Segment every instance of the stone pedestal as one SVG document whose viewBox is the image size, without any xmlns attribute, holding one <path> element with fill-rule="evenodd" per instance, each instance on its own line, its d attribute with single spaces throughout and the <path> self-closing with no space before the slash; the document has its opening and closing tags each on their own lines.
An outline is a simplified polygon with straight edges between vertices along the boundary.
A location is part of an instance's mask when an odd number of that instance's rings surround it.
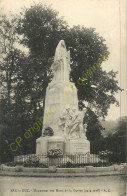
<svg viewBox="0 0 127 196">
<path fill-rule="evenodd" d="M 53 149 L 51 148 L 57 149 L 61 149 L 63 152 L 64 154 L 65 150 L 65 142 L 64 138 L 63 138 L 59 136 L 54 136 L 50 137 L 40 137 L 40 138 L 36 140 L 36 154 L 47 154 L 48 150 Z"/>
<path fill-rule="evenodd" d="M 90 154 L 90 142 L 88 140 L 82 139 L 76 139 L 74 140 L 67 140 L 66 142 L 65 149 L 65 153 L 68 154 L 72 154 L 70 155 L 75 154 L 85 154 L 89 152 Z"/>
<path fill-rule="evenodd" d="M 60 121 L 59 117 L 60 118 L 62 114 L 65 110 L 68 105 L 71 107 L 69 108 L 75 107 L 77 111 L 78 109 L 78 105 L 77 90 L 74 83 L 70 82 L 59 81 L 56 83 L 51 82 L 48 86 L 46 90 L 45 108 L 44 115 L 45 120 L 43 122 L 43 129 L 50 127 L 53 129 L 54 133 L 54 135 L 59 135 L 62 133 L 60 129 L 57 127 Z M 51 111 L 49 118 L 46 118 L 46 114 L 50 113 L 48 112 Z M 53 109 L 53 113 L 52 111 Z"/>
<path fill-rule="evenodd" d="M 37 139 L 36 142 L 36 154 L 47 154 L 47 142 L 49 138 L 50 137 L 41 137 Z"/>
<path fill-rule="evenodd" d="M 50 137 L 40 137 L 40 138 L 36 140 L 36 154 L 47 154 L 48 150 L 53 149 L 53 148 L 56 149 L 60 149 L 64 152 L 63 153 L 72 155 L 75 154 L 83 154 L 90 153 L 90 142 L 88 140 L 82 139 L 66 140 L 65 142 L 65 139 L 59 136 L 54 136 Z"/>
<path fill-rule="evenodd" d="M 59 136 L 52 136 L 54 137 L 50 137 L 48 140 L 47 146 L 47 150 L 49 150 L 55 148 L 53 149 L 58 149 L 62 150 L 63 154 L 65 151 L 65 142 L 64 138 L 63 138 Z"/>
</svg>

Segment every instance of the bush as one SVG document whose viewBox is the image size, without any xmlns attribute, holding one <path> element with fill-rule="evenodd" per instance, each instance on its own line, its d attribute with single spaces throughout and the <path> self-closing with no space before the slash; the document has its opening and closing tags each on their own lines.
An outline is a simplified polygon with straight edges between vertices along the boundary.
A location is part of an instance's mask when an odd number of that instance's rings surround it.
<svg viewBox="0 0 127 196">
<path fill-rule="evenodd" d="M 62 156 L 63 154 L 62 150 L 60 149 L 55 149 L 54 148 L 50 149 L 47 153 L 47 157 L 52 158 L 57 158 Z"/>
<path fill-rule="evenodd" d="M 28 167 L 32 167 L 37 168 L 35 167 L 42 168 L 47 168 L 48 166 L 42 163 L 39 163 L 39 159 L 34 158 L 36 159 L 34 160 L 32 160 L 32 157 L 27 160 L 28 161 L 22 162 L 10 162 L 6 163 L 6 165 L 12 167 L 21 166 Z"/>
<path fill-rule="evenodd" d="M 7 166 L 14 167 L 16 166 L 16 162 L 10 162 L 6 163 Z"/>
<path fill-rule="evenodd" d="M 31 157 L 33 156 L 29 156 L 29 157 L 23 164 L 24 167 L 39 167 L 39 160 L 40 160 L 37 156 Z"/>
<path fill-rule="evenodd" d="M 110 155 L 111 157 L 112 152 L 107 150 L 103 151 L 100 151 L 99 154 L 100 158 L 103 159 L 109 159 Z"/>
<path fill-rule="evenodd" d="M 66 164 L 66 168 L 73 168 L 74 167 L 73 164 L 74 163 L 68 162 Z"/>
<path fill-rule="evenodd" d="M 111 163 L 107 162 L 101 162 L 101 161 L 97 163 L 81 163 L 77 164 L 79 163 L 75 164 L 70 162 L 68 162 L 65 164 L 61 165 L 61 168 L 82 168 L 87 166 L 100 167 L 107 167 L 113 165 Z"/>
</svg>

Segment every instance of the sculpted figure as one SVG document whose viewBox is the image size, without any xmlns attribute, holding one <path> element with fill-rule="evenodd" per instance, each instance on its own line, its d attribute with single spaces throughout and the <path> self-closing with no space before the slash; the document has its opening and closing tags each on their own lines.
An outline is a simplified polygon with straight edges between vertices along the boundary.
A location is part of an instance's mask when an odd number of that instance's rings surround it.
<svg viewBox="0 0 127 196">
<path fill-rule="evenodd" d="M 74 106 L 71 110 L 69 106 L 67 106 L 66 110 L 60 118 L 61 123 L 59 125 L 61 128 L 64 135 L 67 139 L 75 139 L 82 138 L 86 139 L 85 133 L 86 131 L 86 126 L 83 125 L 83 119 L 86 111 L 84 108 L 83 111 L 76 111 L 76 109 Z"/>
<path fill-rule="evenodd" d="M 56 62 L 58 60 L 63 59 L 61 58 L 66 57 L 66 53 L 67 53 L 65 44 L 64 40 L 61 40 L 58 45 L 55 52 L 54 62 Z"/>
<path fill-rule="evenodd" d="M 66 48 L 64 40 L 61 40 L 58 45 L 56 49 L 55 54 L 54 62 L 51 67 L 52 70 L 54 74 L 53 81 L 53 82 L 68 81 L 69 81 L 70 65 L 70 51 L 67 51 Z"/>
<path fill-rule="evenodd" d="M 73 119 L 75 119 L 73 121 L 73 125 L 69 133 L 70 135 L 71 140 L 73 138 L 85 138 L 86 140 L 86 138 L 83 125 L 83 119 L 86 111 L 84 108 L 83 111 L 80 111 L 76 113 L 75 111 L 75 115 Z M 74 108 L 73 111 L 74 113 Z"/>
<path fill-rule="evenodd" d="M 65 137 L 67 137 L 69 133 L 69 126 L 72 119 L 70 112 L 70 107 L 68 106 L 67 105 L 66 110 L 60 118 L 60 122 L 61 121 L 59 125 L 62 129 L 62 131 Z"/>
</svg>

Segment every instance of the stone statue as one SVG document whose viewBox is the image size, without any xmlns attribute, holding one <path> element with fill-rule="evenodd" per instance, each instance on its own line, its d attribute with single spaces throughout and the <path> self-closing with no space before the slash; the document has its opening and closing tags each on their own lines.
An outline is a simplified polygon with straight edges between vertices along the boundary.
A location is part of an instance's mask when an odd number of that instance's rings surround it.
<svg viewBox="0 0 127 196">
<path fill-rule="evenodd" d="M 83 124 L 83 120 L 85 113 L 86 110 L 83 109 L 83 111 L 76 112 L 75 115 L 73 123 L 73 126 L 72 126 L 69 134 L 71 139 L 74 138 L 78 139 L 79 138 L 85 138 L 86 140 L 86 137 L 84 131 Z"/>
<path fill-rule="evenodd" d="M 67 105 L 66 110 L 62 115 L 60 118 L 60 122 L 59 127 L 63 128 L 62 129 L 62 131 L 65 137 L 67 137 L 69 133 L 70 123 L 72 122 L 72 118 L 70 112 L 70 107 L 68 106 Z"/>
<path fill-rule="evenodd" d="M 64 40 L 61 40 L 58 45 L 55 52 L 54 62 L 55 62 L 62 59 L 64 57 L 66 57 L 66 52 L 67 54 L 66 49 L 66 48 Z"/>
<path fill-rule="evenodd" d="M 60 118 L 60 123 L 59 125 L 62 129 L 63 133 L 67 140 L 68 139 L 77 139 L 81 138 L 86 139 L 86 135 L 85 130 L 87 129 L 84 129 L 83 123 L 83 119 L 86 111 L 84 108 L 83 111 L 76 111 L 76 109 L 74 106 L 71 110 L 70 107 L 67 107 L 65 112 L 64 112 Z"/>
<path fill-rule="evenodd" d="M 54 63 L 53 63 L 51 68 L 54 74 L 53 81 L 54 82 L 67 81 L 65 82 L 69 81 L 70 65 L 70 51 L 67 51 L 66 48 L 64 40 L 61 40 L 58 45 L 56 49 L 54 60 Z"/>
</svg>

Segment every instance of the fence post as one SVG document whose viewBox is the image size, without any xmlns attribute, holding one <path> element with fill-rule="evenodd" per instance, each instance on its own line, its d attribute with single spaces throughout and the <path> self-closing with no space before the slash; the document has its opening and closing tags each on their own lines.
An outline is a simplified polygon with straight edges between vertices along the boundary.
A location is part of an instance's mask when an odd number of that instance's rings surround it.
<svg viewBox="0 0 127 196">
<path fill-rule="evenodd" d="M 87 163 L 90 163 L 90 153 L 88 151 L 87 156 Z"/>
</svg>

